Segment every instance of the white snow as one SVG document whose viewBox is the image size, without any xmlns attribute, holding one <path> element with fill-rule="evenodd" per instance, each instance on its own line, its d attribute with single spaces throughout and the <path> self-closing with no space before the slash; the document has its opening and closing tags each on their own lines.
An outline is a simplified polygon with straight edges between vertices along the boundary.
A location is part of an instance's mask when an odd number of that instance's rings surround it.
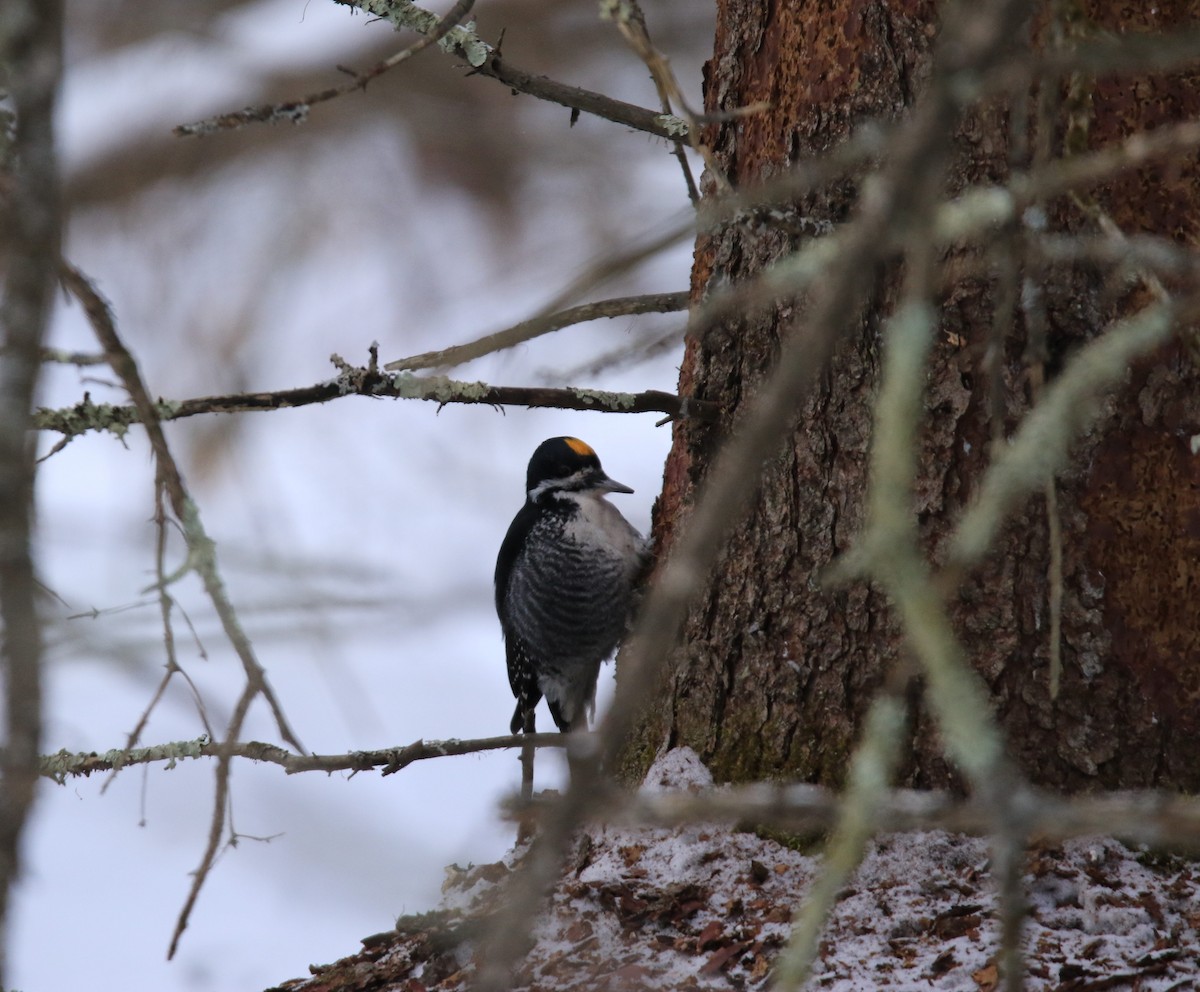
<svg viewBox="0 0 1200 992">
<path fill-rule="evenodd" d="M 820 857 L 796 852 L 773 838 L 723 827 L 695 825 L 675 830 L 590 828 L 535 930 L 536 945 L 515 976 L 513 989 L 558 990 L 623 987 L 673 989 L 756 989 L 769 987 L 772 962 L 789 935 L 791 919 L 820 868 Z M 1026 957 L 1026 990 L 1068 992 L 1107 989 L 1172 992 L 1195 988 L 1200 975 L 1200 866 L 1171 857 L 1156 859 L 1106 838 L 1082 838 L 1055 848 L 1034 847 L 1028 854 L 1023 886 L 1029 909 L 1022 944 Z M 990 992 L 998 986 L 996 897 L 988 873 L 988 841 L 939 831 L 882 835 L 875 841 L 828 923 L 810 988 L 838 992 L 933 989 Z M 494 909 L 521 851 L 497 865 L 456 871 L 448 881 L 446 908 Z M 645 788 L 709 788 L 712 780 L 694 752 L 682 748 L 661 757 L 650 771 Z M 422 989 L 458 989 L 470 980 L 470 944 L 459 944 L 449 965 L 392 973 L 389 980 L 422 976 Z M 388 960 L 407 962 L 422 942 L 402 933 Z"/>
</svg>

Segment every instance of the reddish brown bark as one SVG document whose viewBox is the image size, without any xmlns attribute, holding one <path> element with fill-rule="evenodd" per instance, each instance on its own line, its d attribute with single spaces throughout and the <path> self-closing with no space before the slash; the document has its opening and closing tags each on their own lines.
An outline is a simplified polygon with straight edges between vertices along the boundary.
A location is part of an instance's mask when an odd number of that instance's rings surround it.
<svg viewBox="0 0 1200 992">
<path fill-rule="evenodd" d="M 1190 439 L 1200 434 L 1200 373 L 1186 352 L 1173 346 L 1138 368 L 1079 445 L 1057 488 L 1064 539 L 1062 689 L 1054 700 L 1048 689 L 1048 531 L 1045 499 L 1034 497 L 1014 516 L 987 562 L 968 578 L 951 605 L 972 662 L 988 684 L 1012 753 L 1035 780 L 1064 788 L 1158 785 L 1200 788 L 1200 633 L 1192 594 L 1200 584 L 1200 488 Z M 662 686 L 670 704 L 655 708 L 627 752 L 633 772 L 664 742 L 694 746 L 719 778 L 793 777 L 838 782 L 867 705 L 901 650 L 898 627 L 881 593 L 860 585 L 832 591 L 821 583 L 822 569 L 851 546 L 861 529 L 873 399 L 878 385 L 880 328 L 892 300 L 892 276 L 885 272 L 865 320 L 845 339 L 784 453 L 767 465 L 752 512 L 736 527 Z M 934 3 L 720 1 L 715 52 L 706 75 L 706 107 L 721 111 L 769 100 L 769 111 L 711 129 L 708 139 L 732 183 L 742 187 L 785 170 L 796 158 L 825 151 L 867 118 L 894 119 L 911 106 L 929 71 Z M 1070 269 L 1041 275 L 1047 329 L 1044 350 L 1030 339 L 1018 313 L 1003 346 L 1000 404 L 990 401 L 984 355 L 993 338 L 995 280 L 979 277 L 955 281 L 942 300 L 942 326 L 931 360 L 915 510 L 932 556 L 970 497 L 986 461 L 996 408 L 1009 432 L 1029 407 L 1039 354 L 1051 379 L 1071 351 L 1142 300 L 1119 299 L 1096 270 Z M 698 241 L 693 276 L 696 299 L 712 286 L 744 280 L 854 210 L 855 184 L 848 179 L 792 205 L 781 215 L 738 221 Z M 720 403 L 729 426 L 772 364 L 782 327 L 799 309 L 788 303 L 763 316 L 728 322 L 687 346 L 679 392 Z M 1095 149 L 1141 129 L 1198 115 L 1200 92 L 1195 73 L 1110 77 L 1084 83 L 1092 103 L 1082 133 Z M 1200 227 L 1200 171 L 1195 159 L 1134 173 L 1097 192 L 1099 202 L 1126 232 L 1152 232 L 1192 244 Z M 1009 168 L 1008 107 L 997 97 L 966 115 L 948 178 L 952 188 L 1004 179 Z M 678 425 L 654 529 L 667 550 L 720 438 L 711 426 Z M 1169 31 L 1191 17 L 1187 3 L 1132 5 L 1094 0 L 1072 31 Z M 939 786 L 953 780 L 928 719 L 918 709 L 903 776 L 908 783 Z M 1065 200 L 1047 206 L 1054 225 L 1065 231 L 1094 232 L 1087 214 Z M 1081 113 L 1064 97 L 1048 146 L 1060 155 L 1071 115 Z"/>
</svg>

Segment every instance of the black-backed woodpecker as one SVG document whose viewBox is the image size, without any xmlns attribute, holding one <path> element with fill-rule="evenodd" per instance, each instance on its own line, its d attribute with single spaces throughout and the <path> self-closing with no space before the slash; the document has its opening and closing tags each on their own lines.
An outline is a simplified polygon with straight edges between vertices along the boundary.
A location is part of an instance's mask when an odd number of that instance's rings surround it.
<svg viewBox="0 0 1200 992">
<path fill-rule="evenodd" d="M 495 602 L 505 640 L 509 681 L 517 702 L 511 723 L 511 733 L 535 731 L 534 710 L 543 695 L 560 732 L 586 726 L 592 712 L 600 664 L 613 653 L 627 628 L 634 597 L 634 587 L 647 558 L 646 541 L 604 497 L 610 492 L 631 493 L 632 489 L 607 477 L 593 448 L 574 437 L 557 437 L 546 440 L 534 452 L 527 469 L 526 500 L 512 522 L 500 548 L 495 571 Z"/>
</svg>

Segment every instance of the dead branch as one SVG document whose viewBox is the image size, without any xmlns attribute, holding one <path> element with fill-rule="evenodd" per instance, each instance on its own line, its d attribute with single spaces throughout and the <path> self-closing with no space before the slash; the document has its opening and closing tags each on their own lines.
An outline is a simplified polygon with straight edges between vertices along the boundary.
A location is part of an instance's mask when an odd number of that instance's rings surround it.
<svg viewBox="0 0 1200 992">
<path fill-rule="evenodd" d="M 438 376 L 421 377 L 405 372 L 393 374 L 366 367 L 353 367 L 342 363 L 339 377 L 309 386 L 285 390 L 193 398 L 181 401 L 161 400 L 151 404 L 154 419 L 162 423 L 203 414 L 254 412 L 306 406 L 352 396 L 424 400 L 444 404 L 478 404 L 496 407 L 511 406 L 620 413 L 662 413 L 674 418 L 693 416 L 708 420 L 717 418 L 715 405 L 656 390 L 629 393 L 573 388 L 493 386 L 482 382 L 465 382 Z M 73 407 L 36 410 L 33 427 L 73 437 L 93 431 L 108 431 L 121 437 L 131 425 L 144 423 L 143 412 L 135 405 L 96 404 L 87 396 Z"/>
<path fill-rule="evenodd" d="M 333 755 L 299 754 L 273 744 L 254 741 L 237 741 L 226 749 L 229 756 L 278 765 L 289 775 L 311 771 L 330 773 L 340 771 L 361 772 L 380 769 L 386 777 L 417 761 L 528 746 L 543 748 L 566 747 L 566 737 L 556 732 L 475 739 L 418 740 L 406 746 Z M 131 749 L 123 748 L 103 752 L 74 753 L 63 751 L 40 757 L 39 775 L 63 784 L 71 777 L 87 777 L 96 772 L 115 771 L 134 765 L 165 764 L 169 769 L 179 761 L 220 757 L 222 745 L 205 736 L 197 739 Z"/>
<path fill-rule="evenodd" d="M 318 91 L 293 101 L 249 107 L 239 111 L 217 115 L 195 123 L 179 125 L 172 130 L 176 136 L 196 136 L 237 129 L 251 123 L 304 123 L 311 107 L 357 90 L 365 90 L 369 82 L 441 40 L 467 16 L 476 0 L 458 0 L 454 8 L 435 24 L 430 31 L 416 42 L 361 73 L 355 73 L 352 82 Z"/>
<path fill-rule="evenodd" d="M 686 292 L 651 294 L 598 301 L 535 317 L 468 343 L 389 362 L 383 367 L 389 371 L 452 367 L 562 329 L 569 326 L 602 318 L 614 318 L 649 313 L 664 313 L 686 310 L 690 294 Z"/>
</svg>

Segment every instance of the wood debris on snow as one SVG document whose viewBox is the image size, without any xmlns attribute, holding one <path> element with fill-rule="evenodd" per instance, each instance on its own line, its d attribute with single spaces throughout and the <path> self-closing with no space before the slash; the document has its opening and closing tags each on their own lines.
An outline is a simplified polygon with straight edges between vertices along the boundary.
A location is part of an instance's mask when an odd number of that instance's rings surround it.
<svg viewBox="0 0 1200 992">
<path fill-rule="evenodd" d="M 798 853 L 773 839 L 720 826 L 693 826 L 674 830 L 599 827 L 587 830 L 535 930 L 533 948 L 514 976 L 512 988 L 534 992 L 612 989 L 753 990 L 769 988 L 772 963 L 789 935 L 791 918 L 820 867 L 819 858 Z M 1178 992 L 1200 988 L 1200 864 L 1171 857 L 1156 859 L 1105 838 L 1090 838 L 1029 852 L 1024 887 L 1030 911 L 1023 931 L 1029 992 Z M 938 831 L 883 835 L 872 845 L 850 888 L 843 892 L 824 935 L 811 989 L 832 992 L 933 989 L 989 992 L 998 987 L 996 898 L 987 875 L 987 841 Z M 520 851 L 495 864 L 448 870 L 443 909 L 398 920 L 396 929 L 365 939 L 362 952 L 331 965 L 312 968 L 313 977 L 279 986 L 289 992 L 445 992 L 467 988 L 474 970 L 474 944 L 484 916 L 495 910 L 506 879 L 519 868 Z M 681 747 L 659 758 L 647 777 L 647 788 L 708 788 L 712 780 L 694 753 Z"/>
</svg>

